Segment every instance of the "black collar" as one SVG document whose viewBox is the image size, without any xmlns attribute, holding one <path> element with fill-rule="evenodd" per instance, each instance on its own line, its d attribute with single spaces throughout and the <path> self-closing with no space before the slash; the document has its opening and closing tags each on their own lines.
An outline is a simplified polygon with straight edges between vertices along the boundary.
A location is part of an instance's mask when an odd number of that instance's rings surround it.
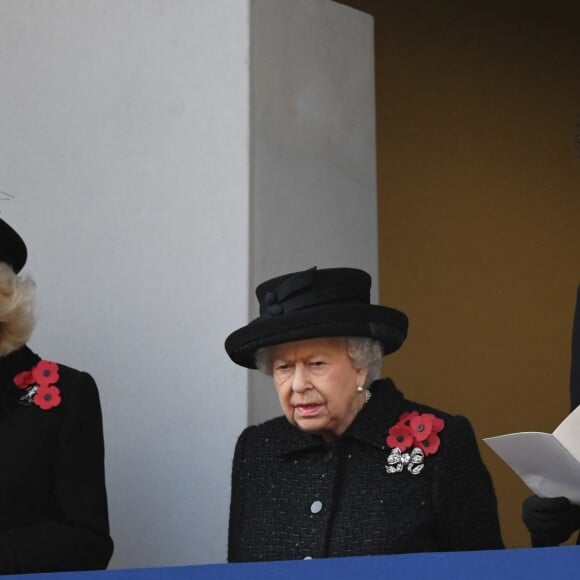
<svg viewBox="0 0 580 580">
<path fill-rule="evenodd" d="M 14 377 L 20 372 L 30 370 L 40 361 L 40 357 L 33 353 L 26 345 L 12 352 L 4 357 L 0 357 L 0 415 L 4 414 L 15 403 L 17 399 L 22 393 L 15 385 L 13 381 Z"/>
<path fill-rule="evenodd" d="M 372 394 L 371 398 L 344 433 L 342 438 L 351 438 L 381 449 L 386 447 L 386 438 L 389 428 L 397 422 L 402 410 L 403 395 L 389 378 L 373 382 L 370 389 Z"/>
</svg>

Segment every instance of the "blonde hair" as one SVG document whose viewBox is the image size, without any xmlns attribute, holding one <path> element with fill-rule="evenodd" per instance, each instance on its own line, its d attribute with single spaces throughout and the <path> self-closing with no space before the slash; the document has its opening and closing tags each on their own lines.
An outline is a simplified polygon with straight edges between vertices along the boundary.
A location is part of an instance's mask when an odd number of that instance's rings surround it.
<svg viewBox="0 0 580 580">
<path fill-rule="evenodd" d="M 0 262 L 0 356 L 4 356 L 24 345 L 31 335 L 35 322 L 34 310 L 35 302 L 35 283 L 29 275 L 16 275 L 10 266 L 4 262 Z"/>
<path fill-rule="evenodd" d="M 364 389 L 380 377 L 383 353 L 381 343 L 376 339 L 365 337 L 344 337 L 347 352 L 353 363 L 354 368 L 359 369 L 366 367 L 368 369 L 364 385 Z M 271 358 L 270 347 L 266 346 L 257 350 L 255 354 L 255 360 L 258 370 L 268 375 L 272 375 L 272 362 Z"/>
</svg>

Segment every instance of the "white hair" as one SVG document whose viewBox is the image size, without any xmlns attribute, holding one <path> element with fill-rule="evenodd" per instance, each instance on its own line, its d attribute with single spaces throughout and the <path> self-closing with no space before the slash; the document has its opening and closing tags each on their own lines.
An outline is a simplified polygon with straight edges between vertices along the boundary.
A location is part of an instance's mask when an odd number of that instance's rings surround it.
<svg viewBox="0 0 580 580">
<path fill-rule="evenodd" d="M 0 356 L 4 356 L 24 345 L 29 339 L 35 324 L 34 310 L 35 302 L 35 284 L 31 277 L 27 275 L 22 276 L 16 275 L 10 265 L 0 261 Z"/>
<path fill-rule="evenodd" d="M 347 353 L 351 359 L 355 369 L 367 368 L 367 373 L 363 387 L 367 389 L 369 385 L 380 377 L 383 352 L 381 344 L 378 340 L 367 337 L 344 337 Z M 255 360 L 258 370 L 268 375 L 272 375 L 273 370 L 272 367 L 271 346 L 266 346 L 257 350 L 255 354 Z"/>
<path fill-rule="evenodd" d="M 367 387 L 380 377 L 383 353 L 382 345 L 378 340 L 368 337 L 346 337 L 347 348 L 347 352 L 353 362 L 355 369 L 367 368 L 367 374 L 365 379 L 364 388 L 369 388 Z"/>
</svg>

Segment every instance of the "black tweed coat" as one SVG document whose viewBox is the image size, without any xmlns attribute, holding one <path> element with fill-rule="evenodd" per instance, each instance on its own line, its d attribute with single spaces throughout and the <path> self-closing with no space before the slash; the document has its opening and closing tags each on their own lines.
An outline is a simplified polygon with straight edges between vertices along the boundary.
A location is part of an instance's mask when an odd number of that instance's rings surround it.
<svg viewBox="0 0 580 580">
<path fill-rule="evenodd" d="M 0 360 L 0 574 L 6 574 L 106 568 L 113 551 L 109 530 L 104 474 L 104 452 L 100 404 L 96 385 L 89 375 L 59 364 L 59 379 L 56 384 L 60 391 L 61 401 L 59 406 L 44 410 L 33 404 L 25 406 L 16 401 L 24 392 L 14 386 L 13 376 L 33 368 L 40 359 L 26 346 Z"/>
<path fill-rule="evenodd" d="M 472 428 L 467 420 L 406 400 L 389 379 L 372 384 L 372 398 L 341 437 L 331 445 L 292 426 L 282 417 L 245 429 L 238 440 L 233 463 L 228 558 L 230 562 L 295 559 L 437 551 L 496 549 L 503 548 L 498 520 L 496 499 L 490 476 L 481 459 Z M 447 423 L 439 435 L 441 442 L 438 452 L 425 457 L 423 470 L 416 476 L 406 470 L 390 475 L 385 470 L 390 450 L 385 441 L 389 429 L 404 411 L 432 412 Z"/>
</svg>

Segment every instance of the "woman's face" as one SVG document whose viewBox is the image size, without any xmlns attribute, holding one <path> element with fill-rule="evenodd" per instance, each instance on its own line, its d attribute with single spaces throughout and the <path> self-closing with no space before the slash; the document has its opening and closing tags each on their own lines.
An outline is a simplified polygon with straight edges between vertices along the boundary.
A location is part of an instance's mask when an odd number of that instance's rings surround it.
<svg viewBox="0 0 580 580">
<path fill-rule="evenodd" d="M 364 394 L 357 392 L 357 387 L 364 385 L 367 369 L 355 369 L 347 351 L 345 338 L 316 338 L 281 344 L 270 348 L 274 381 L 282 409 L 289 422 L 305 431 L 322 435 L 325 440 L 330 441 L 340 436 L 351 423 L 364 404 Z"/>
</svg>

